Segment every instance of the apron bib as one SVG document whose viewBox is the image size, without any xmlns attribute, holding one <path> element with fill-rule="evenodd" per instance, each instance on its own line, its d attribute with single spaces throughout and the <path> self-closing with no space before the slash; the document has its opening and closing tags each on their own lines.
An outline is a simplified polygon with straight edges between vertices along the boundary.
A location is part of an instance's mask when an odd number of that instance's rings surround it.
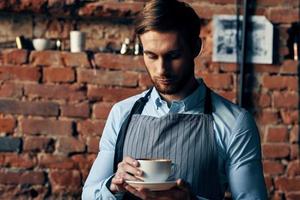
<svg viewBox="0 0 300 200">
<path fill-rule="evenodd" d="M 141 115 L 143 109 L 152 90 L 150 89 L 147 94 L 136 102 L 130 114 L 123 124 L 118 136 L 115 154 L 114 166 L 114 171 L 116 171 L 118 162 L 121 162 L 124 156 L 130 156 L 136 159 L 141 158 L 153 159 L 158 158 L 170 159 L 175 166 L 175 172 L 173 175 L 176 179 L 181 178 L 190 184 L 193 194 L 198 194 L 203 197 L 210 199 L 222 199 L 218 173 L 218 154 L 214 136 L 212 113 L 211 98 L 210 90 L 206 87 L 206 95 L 205 100 L 204 113 L 196 114 L 186 114 L 172 113 L 159 118 L 150 116 Z M 126 192 L 124 199 L 139 199 Z"/>
</svg>

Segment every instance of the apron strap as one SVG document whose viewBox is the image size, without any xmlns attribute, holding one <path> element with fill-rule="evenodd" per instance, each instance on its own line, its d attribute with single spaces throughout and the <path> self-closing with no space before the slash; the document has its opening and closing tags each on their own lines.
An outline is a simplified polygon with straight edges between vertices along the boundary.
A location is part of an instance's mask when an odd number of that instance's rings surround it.
<svg viewBox="0 0 300 200">
<path fill-rule="evenodd" d="M 118 163 L 122 161 L 123 157 L 123 147 L 127 131 L 128 126 L 131 120 L 132 115 L 135 114 L 141 114 L 145 105 L 147 102 L 152 91 L 153 87 L 151 87 L 144 97 L 142 97 L 136 101 L 130 113 L 125 120 L 122 125 L 119 133 L 118 136 L 115 148 L 114 163 L 114 172 L 116 172 L 117 171 Z"/>
<path fill-rule="evenodd" d="M 210 88 L 208 88 L 205 84 L 205 95 L 204 110 L 204 114 L 209 114 L 211 115 L 213 110 L 212 103 L 211 94 L 212 92 Z"/>
</svg>

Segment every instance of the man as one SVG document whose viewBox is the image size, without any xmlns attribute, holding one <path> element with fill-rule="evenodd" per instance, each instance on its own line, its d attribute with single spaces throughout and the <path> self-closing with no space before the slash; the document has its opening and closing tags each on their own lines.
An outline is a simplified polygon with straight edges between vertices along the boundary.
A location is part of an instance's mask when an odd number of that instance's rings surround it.
<svg viewBox="0 0 300 200">
<path fill-rule="evenodd" d="M 199 54 L 201 47 L 201 41 L 199 37 L 200 27 L 200 20 L 191 7 L 184 3 L 176 0 L 151 0 L 146 5 L 144 9 L 138 17 L 136 31 L 144 50 L 144 60 L 146 68 L 153 83 L 153 88 L 138 95 L 129 98 L 114 105 L 108 117 L 100 143 L 100 150 L 84 186 L 82 199 L 180 199 L 222 199 L 228 186 L 234 199 L 267 199 L 266 190 L 262 171 L 260 142 L 259 135 L 254 120 L 247 111 L 233 104 L 216 94 L 206 87 L 202 80 L 197 80 L 194 75 L 194 59 Z M 144 188 L 136 189 L 127 184 L 126 180 L 137 181 L 136 175 L 142 176 L 143 172 L 139 170 L 137 158 L 164 158 L 171 159 L 176 166 L 177 185 L 169 190 L 154 192 Z"/>
</svg>

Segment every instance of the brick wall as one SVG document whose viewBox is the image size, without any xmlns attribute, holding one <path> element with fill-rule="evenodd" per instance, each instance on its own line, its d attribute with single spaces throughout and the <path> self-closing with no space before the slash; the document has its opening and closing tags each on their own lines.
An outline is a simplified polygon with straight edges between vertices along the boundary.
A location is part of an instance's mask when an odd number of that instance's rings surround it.
<svg viewBox="0 0 300 200">
<path fill-rule="evenodd" d="M 101 1 L 94 3 L 75 4 L 76 1 L 41 0 L 36 3 L 32 1 L 6 1 L 0 3 L 0 42 L 11 42 L 21 33 L 29 38 L 36 37 L 60 38 L 64 40 L 66 48 L 68 48 L 68 32 L 75 26 L 88 34 L 87 48 L 93 52 L 87 53 L 70 53 L 66 51 L 32 51 L 12 49 L 1 49 L 0 55 L 0 199 L 61 198 L 72 198 L 79 199 L 82 185 L 98 151 L 98 144 L 109 110 L 115 102 L 137 93 L 149 87 L 151 83 L 143 67 L 143 57 L 96 52 L 97 48 L 113 42 L 118 47 L 125 37 L 133 38 L 133 31 L 130 20 L 143 5 L 143 1 L 124 1 L 120 4 L 113 1 Z M 265 178 L 267 185 L 270 199 L 300 199 L 299 107 L 299 85 L 298 62 L 291 59 L 291 53 L 287 47 L 292 23 L 299 21 L 298 12 L 299 2 L 292 0 L 256 0 L 255 13 L 266 16 L 275 26 L 275 44 L 276 62 L 272 65 L 248 65 L 247 84 L 249 91 L 249 101 L 260 131 L 261 137 Z M 211 62 L 212 44 L 212 26 L 211 19 L 213 14 L 235 14 L 235 0 L 188 0 L 204 20 L 201 36 L 204 40 L 205 49 L 196 60 L 196 75 L 203 78 L 212 89 L 228 99 L 236 102 L 238 72 L 236 64 L 216 63 Z M 70 18 L 71 13 L 78 17 L 76 21 Z M 44 11 L 48 15 L 41 15 Z"/>
</svg>

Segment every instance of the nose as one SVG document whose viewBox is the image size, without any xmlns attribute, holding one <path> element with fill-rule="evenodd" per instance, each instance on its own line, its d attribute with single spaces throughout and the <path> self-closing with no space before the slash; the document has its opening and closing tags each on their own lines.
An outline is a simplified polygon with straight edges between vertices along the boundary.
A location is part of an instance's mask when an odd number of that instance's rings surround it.
<svg viewBox="0 0 300 200">
<path fill-rule="evenodd" d="M 169 69 L 170 68 L 170 64 L 168 60 L 162 57 L 163 58 L 159 58 L 158 60 L 157 67 L 157 73 L 161 75 L 166 74 L 166 73 Z"/>
</svg>

